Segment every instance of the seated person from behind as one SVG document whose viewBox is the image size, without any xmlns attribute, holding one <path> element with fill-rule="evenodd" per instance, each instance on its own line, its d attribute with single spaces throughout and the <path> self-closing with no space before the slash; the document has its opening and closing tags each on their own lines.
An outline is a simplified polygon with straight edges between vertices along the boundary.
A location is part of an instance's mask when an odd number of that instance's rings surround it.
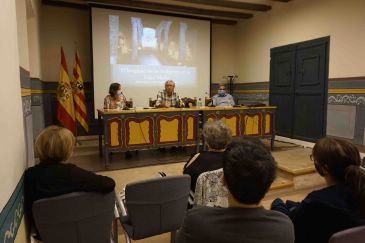
<svg viewBox="0 0 365 243">
<path fill-rule="evenodd" d="M 307 196 L 302 202 L 287 201 L 285 204 L 281 199 L 274 200 L 272 204 L 272 209 L 283 212 L 291 218 L 295 228 L 295 235 L 296 243 L 306 243 L 310 242 L 321 243 L 327 243 L 332 234 L 337 232 L 360 225 L 365 224 L 365 173 L 360 167 L 361 161 L 359 152 L 356 146 L 345 140 L 327 137 L 319 140 L 313 148 L 311 158 L 318 173 L 325 179 L 327 186 L 322 189 L 311 192 Z"/>
<path fill-rule="evenodd" d="M 104 99 L 104 109 L 118 109 L 118 108 L 122 109 L 126 107 L 126 99 L 122 91 L 121 85 L 118 83 L 111 83 L 109 89 L 109 95 L 107 95 Z"/>
<path fill-rule="evenodd" d="M 294 230 L 293 225 L 288 217 L 281 213 L 264 209 L 261 203 L 261 201 L 270 187 L 275 178 L 276 172 L 276 164 L 269 150 L 257 139 L 242 139 L 234 140 L 228 146 L 223 155 L 223 167 L 224 183 L 228 190 L 228 208 L 212 207 L 195 207 L 187 211 L 183 226 L 177 234 L 176 242 L 181 243 L 185 242 L 192 243 L 199 243 L 203 242 L 216 243 L 254 242 L 281 243 L 290 243 L 294 242 Z"/>
<path fill-rule="evenodd" d="M 179 97 L 179 96 L 175 91 L 174 93 L 175 84 L 173 80 L 167 80 L 165 83 L 165 88 L 163 91 L 159 91 L 157 95 L 157 99 L 155 105 L 155 107 L 165 108 L 172 107 L 184 107 L 184 103 L 182 101 Z"/>
<path fill-rule="evenodd" d="M 209 151 L 203 151 L 194 155 L 184 166 L 183 173 L 191 176 L 191 191 L 194 192 L 195 190 L 196 182 L 200 174 L 201 174 L 207 171 L 210 171 L 222 168 L 223 164 L 223 153 L 225 149 L 231 140 L 231 132 L 225 123 L 219 120 L 214 121 L 209 121 L 204 124 L 203 131 L 203 135 Z"/>
<path fill-rule="evenodd" d="M 75 165 L 66 162 L 72 155 L 75 143 L 75 139 L 73 135 L 68 129 L 55 126 L 49 126 L 42 131 L 36 139 L 34 148 L 35 154 L 40 160 L 39 164 L 29 168 L 25 171 L 24 182 L 24 207 L 25 213 L 30 223 L 31 227 L 36 230 L 32 213 L 32 206 L 34 201 L 41 199 L 56 196 L 73 192 L 93 192 L 108 193 L 113 191 L 115 186 L 114 180 L 108 177 L 95 174 L 80 168 Z"/>
<path fill-rule="evenodd" d="M 220 84 L 219 86 L 218 93 L 212 97 L 212 102 L 213 106 L 234 106 L 235 104 L 233 97 L 230 94 L 226 93 L 225 89 L 225 85 L 224 84 Z"/>
</svg>

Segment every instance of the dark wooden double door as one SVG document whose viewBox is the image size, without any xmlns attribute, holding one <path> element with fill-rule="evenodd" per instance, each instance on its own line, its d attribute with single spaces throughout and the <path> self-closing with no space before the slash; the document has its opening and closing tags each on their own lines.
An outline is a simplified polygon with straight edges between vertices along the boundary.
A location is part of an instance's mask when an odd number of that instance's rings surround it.
<svg viewBox="0 0 365 243">
<path fill-rule="evenodd" d="M 327 97 L 329 37 L 312 40 L 271 49 L 270 76 L 270 105 L 277 106 L 275 125 L 277 134 L 282 136 L 309 141 L 315 141 L 324 136 L 326 132 Z"/>
</svg>

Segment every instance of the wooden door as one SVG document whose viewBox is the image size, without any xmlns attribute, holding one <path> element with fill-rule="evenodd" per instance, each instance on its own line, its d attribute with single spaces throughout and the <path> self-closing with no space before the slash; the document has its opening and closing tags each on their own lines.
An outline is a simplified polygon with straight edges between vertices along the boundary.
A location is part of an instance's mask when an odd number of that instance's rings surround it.
<svg viewBox="0 0 365 243">
<path fill-rule="evenodd" d="M 270 86 L 270 104 L 278 106 L 278 112 L 276 118 L 276 124 L 277 134 L 307 141 L 315 141 L 325 135 L 326 126 L 328 68 L 328 63 L 329 37 L 312 40 L 282 47 L 274 48 L 271 51 Z"/>
<path fill-rule="evenodd" d="M 325 136 L 326 126 L 327 96 L 328 70 L 327 72 L 328 61 L 328 48 L 329 38 L 323 38 L 298 44 L 296 52 L 296 66 L 295 85 L 294 116 L 293 137 L 299 139 L 309 141 L 315 141 L 324 136 Z"/>
<path fill-rule="evenodd" d="M 269 97 L 270 101 L 270 105 L 277 106 L 275 121 L 276 134 L 284 136 L 292 136 L 293 129 L 292 125 L 293 121 L 294 97 L 294 85 L 295 63 L 295 45 L 290 45 L 288 46 L 271 49 L 270 78 L 270 93 Z"/>
</svg>

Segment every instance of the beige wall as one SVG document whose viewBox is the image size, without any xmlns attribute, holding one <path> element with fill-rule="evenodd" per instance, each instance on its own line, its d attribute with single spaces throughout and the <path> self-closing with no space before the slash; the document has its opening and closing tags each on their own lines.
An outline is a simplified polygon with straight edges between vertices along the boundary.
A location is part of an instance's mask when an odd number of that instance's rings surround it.
<svg viewBox="0 0 365 243">
<path fill-rule="evenodd" d="M 0 187 L 0 211 L 2 210 L 12 194 L 22 175 L 26 165 L 26 154 L 24 132 L 22 105 L 19 74 L 19 57 L 17 31 L 17 26 L 16 5 L 14 0 L 3 0 L 0 10 L 0 31 L 2 34 L 0 44 L 0 66 L 2 78 L 0 93 L 0 104 L 2 104 L 0 109 L 2 117 L 0 120 L 0 152 L 1 156 L 0 165 L 0 176 L 1 180 Z M 26 26 L 26 22 L 18 23 Z"/>
<path fill-rule="evenodd" d="M 17 29 L 18 44 L 19 52 L 19 63 L 22 68 L 29 71 L 29 65 L 28 44 L 28 32 L 26 23 L 27 21 L 26 4 L 26 0 L 16 0 L 16 13 L 18 26 Z"/>
<path fill-rule="evenodd" d="M 235 74 L 235 66 L 236 38 L 236 26 L 231 26 L 216 24 L 212 24 L 212 51 L 211 82 L 214 83 L 220 83 L 228 81 L 222 78 L 225 76 Z"/>
<path fill-rule="evenodd" d="M 42 80 L 47 81 L 58 81 L 59 77 L 60 57 L 60 47 L 63 46 L 68 67 L 69 74 L 72 75 L 72 70 L 74 66 L 74 58 L 76 47 L 79 49 L 81 63 L 81 67 L 83 72 L 84 81 L 91 81 L 91 56 L 90 47 L 89 12 L 85 10 L 67 8 L 42 5 L 41 10 L 41 31 L 40 35 L 41 51 L 41 58 Z"/>
<path fill-rule="evenodd" d="M 41 74 L 41 67 L 40 44 L 40 12 L 41 0 L 27 0 L 27 19 L 28 19 L 27 23 L 28 35 L 29 56 L 29 60 L 30 66 L 29 64 L 30 77 L 42 79 Z"/>
<path fill-rule="evenodd" d="M 329 78 L 365 76 L 365 63 L 364 59 L 365 55 L 365 0 L 295 0 L 285 4 L 281 3 L 275 4 L 272 10 L 264 14 L 261 14 L 248 21 L 242 21 L 237 27 L 237 44 L 236 64 L 239 77 L 239 82 L 257 82 L 269 80 L 270 48 L 313 39 L 326 36 L 330 36 L 330 51 Z"/>
</svg>

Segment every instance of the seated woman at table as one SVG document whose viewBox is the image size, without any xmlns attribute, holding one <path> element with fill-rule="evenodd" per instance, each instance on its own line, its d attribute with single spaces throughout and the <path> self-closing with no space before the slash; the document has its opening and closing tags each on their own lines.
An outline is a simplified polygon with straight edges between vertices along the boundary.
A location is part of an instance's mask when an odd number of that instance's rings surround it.
<svg viewBox="0 0 365 243">
<path fill-rule="evenodd" d="M 126 99 L 123 93 L 122 92 L 122 88 L 120 84 L 118 83 L 111 83 L 109 89 L 109 95 L 107 95 L 104 99 L 104 109 L 118 109 L 118 108 L 122 109 L 126 107 Z"/>
<path fill-rule="evenodd" d="M 325 179 L 327 186 L 319 190 L 314 191 L 308 194 L 306 198 L 301 202 L 286 201 L 286 204 L 280 199 L 276 199 L 272 204 L 272 209 L 287 214 L 291 219 L 294 225 L 295 231 L 295 243 L 306 243 L 310 242 L 327 243 L 330 237 L 336 232 L 360 225 L 365 224 L 365 173 L 360 166 L 361 161 L 359 152 L 356 146 L 345 140 L 327 137 L 319 140 L 315 145 L 310 156 L 319 175 Z"/>
<path fill-rule="evenodd" d="M 80 168 L 73 164 L 66 162 L 72 155 L 75 144 L 75 139 L 73 135 L 68 129 L 53 125 L 46 128 L 41 132 L 37 138 L 34 146 L 35 154 L 39 158 L 40 162 L 36 165 L 27 169 L 24 175 L 24 210 L 32 228 L 37 232 L 34 222 L 32 211 L 32 206 L 34 202 L 40 199 L 47 198 L 74 192 L 93 192 L 108 193 L 113 191 L 115 187 L 115 183 L 113 179 L 90 172 Z M 38 238 L 40 238 L 39 234 L 37 233 Z"/>
</svg>

